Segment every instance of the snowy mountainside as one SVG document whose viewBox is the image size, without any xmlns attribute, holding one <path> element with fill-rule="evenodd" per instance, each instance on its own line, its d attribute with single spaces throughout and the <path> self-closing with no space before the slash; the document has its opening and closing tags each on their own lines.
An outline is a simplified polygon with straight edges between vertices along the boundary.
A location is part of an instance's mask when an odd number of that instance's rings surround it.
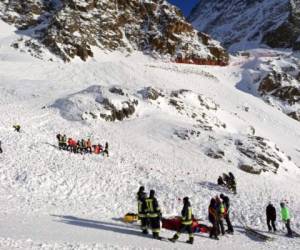
<svg viewBox="0 0 300 250">
<path fill-rule="evenodd" d="M 50 51 L 65 61 L 69 61 L 77 57 L 84 61 L 93 56 L 96 48 L 112 51 L 118 50 L 128 54 L 137 50 L 156 57 L 163 57 L 173 61 L 187 63 L 225 65 L 228 63 L 228 55 L 218 42 L 213 40 L 206 34 L 196 31 L 184 18 L 178 9 L 165 1 L 151 0 L 118 0 L 114 1 L 106 0 L 89 0 L 85 1 L 71 0 L 44 1 L 38 0 L 24 1 L 20 0 L 5 0 L 0 2 L 0 18 L 6 22 L 13 24 L 18 28 L 17 33 L 23 35 L 11 44 L 15 49 L 28 52 L 37 58 L 46 58 L 50 60 L 56 60 L 53 56 L 49 58 L 44 55 L 44 51 Z"/>
<path fill-rule="evenodd" d="M 220 0 L 201 0 L 198 4 L 192 11 L 188 19 L 193 25 L 196 28 L 211 35 L 214 39 L 218 39 L 223 45 L 232 51 L 243 50 L 260 47 L 264 45 L 267 45 L 273 48 L 288 48 L 299 49 L 299 37 L 300 33 L 299 24 L 299 14 L 300 2 L 297 0 L 233 0 L 226 1 Z"/>
<path fill-rule="evenodd" d="M 271 50 L 258 50 L 249 51 L 244 53 L 249 60 L 248 64 L 243 66 L 244 69 L 243 78 L 246 81 L 242 84 L 238 84 L 237 87 L 246 92 L 249 92 L 256 96 L 260 96 L 262 99 L 275 108 L 285 113 L 289 116 L 298 121 L 300 121 L 300 82 L 299 84 L 300 76 L 300 68 L 299 57 L 296 53 Z M 248 81 L 248 85 L 244 83 Z"/>
<path fill-rule="evenodd" d="M 198 249 L 205 245 L 207 249 L 283 249 L 297 249 L 300 243 L 298 238 L 290 239 L 284 237 L 283 224 L 278 220 L 279 231 L 272 243 L 257 242 L 243 233 L 242 225 L 247 224 L 266 232 L 265 217 L 265 206 L 271 200 L 279 211 L 279 201 L 286 200 L 291 211 L 293 229 L 299 231 L 300 198 L 299 194 L 300 162 L 300 124 L 258 98 L 237 88 L 238 83 L 246 86 L 250 83 L 243 76 L 245 66 L 252 63 L 252 58 L 233 57 L 229 66 L 223 67 L 202 66 L 165 63 L 135 52 L 128 56 L 117 52 L 108 54 L 96 49 L 94 58 L 85 62 L 77 61 L 67 64 L 36 59 L 11 47 L 11 41 L 18 40 L 19 36 L 12 27 L 0 21 L 0 49 L 0 135 L 3 151 L 0 157 L 0 249 Z M 183 242 L 172 243 L 153 240 L 149 237 L 143 237 L 137 225 L 128 225 L 121 222 L 119 218 L 129 211 L 136 212 L 135 194 L 141 184 L 148 190 L 155 189 L 164 216 L 178 215 L 182 207 L 182 197 L 190 196 L 194 214 L 208 225 L 207 208 L 211 197 L 223 192 L 231 198 L 231 215 L 236 234 L 223 237 L 217 242 L 210 239 L 205 233 L 195 237 L 194 246 L 188 246 Z M 58 132 L 77 139 L 89 137 L 96 143 L 109 143 L 110 157 L 105 157 L 93 154 L 76 154 L 58 150 L 55 136 Z M 237 178 L 237 195 L 215 184 L 218 176 L 231 170 Z M 112 114 L 116 112 L 124 114 L 115 116 L 124 119 L 106 119 L 100 114 Z M 134 112 L 127 116 L 123 109 L 129 107 L 127 102 L 134 103 Z M 175 232 L 162 229 L 161 236 L 170 237 Z M 12 125 L 21 124 L 21 133 L 14 132 Z"/>
</svg>

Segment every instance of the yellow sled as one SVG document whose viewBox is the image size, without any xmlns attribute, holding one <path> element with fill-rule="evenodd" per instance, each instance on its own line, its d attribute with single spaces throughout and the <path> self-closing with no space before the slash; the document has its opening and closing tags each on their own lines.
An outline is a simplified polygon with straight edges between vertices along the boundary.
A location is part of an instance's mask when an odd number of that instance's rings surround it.
<svg viewBox="0 0 300 250">
<path fill-rule="evenodd" d="M 128 213 L 124 216 L 123 221 L 126 223 L 130 223 L 137 222 L 138 220 L 138 215 L 133 213 Z"/>
</svg>

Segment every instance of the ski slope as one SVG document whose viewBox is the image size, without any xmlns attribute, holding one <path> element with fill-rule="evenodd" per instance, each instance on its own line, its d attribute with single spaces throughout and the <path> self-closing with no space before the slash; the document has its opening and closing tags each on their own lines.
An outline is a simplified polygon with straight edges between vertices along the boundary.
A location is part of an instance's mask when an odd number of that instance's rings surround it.
<svg viewBox="0 0 300 250">
<path fill-rule="evenodd" d="M 173 64 L 152 59 L 139 54 L 126 55 L 99 51 L 94 58 L 85 63 L 78 61 L 68 64 L 56 60 L 52 62 L 33 58 L 25 53 L 16 52 L 9 44 L 18 38 L 12 28 L 0 21 L 0 138 L 4 152 L 0 156 L 0 249 L 199 249 L 205 245 L 205 249 L 299 249 L 300 239 L 284 237 L 283 225 L 278 218 L 279 233 L 273 242 L 264 243 L 248 237 L 241 226 L 246 224 L 266 232 L 265 217 L 265 207 L 271 200 L 279 213 L 279 201 L 286 200 L 292 214 L 292 228 L 300 232 L 300 168 L 300 124 L 255 96 L 240 90 L 237 85 L 247 87 L 249 83 L 241 76 L 248 59 L 240 57 L 232 58 L 231 64 L 226 67 L 198 66 Z M 182 206 L 180 198 L 190 196 L 194 214 L 208 224 L 207 211 L 210 198 L 222 192 L 230 196 L 232 209 L 231 216 L 236 235 L 221 237 L 220 241 L 210 240 L 206 234 L 196 235 L 193 247 L 182 242 L 174 243 L 153 240 L 149 237 L 143 237 L 137 225 L 126 225 L 119 220 L 126 212 L 136 212 L 135 194 L 141 184 L 148 190 L 155 189 L 164 216 L 180 214 Z M 52 105 L 60 99 L 73 101 L 72 96 L 76 96 L 76 113 L 81 107 L 90 108 L 94 105 L 90 95 L 85 95 L 85 90 L 92 86 L 110 87 L 119 86 L 140 101 L 134 116 L 122 121 L 109 122 L 99 119 L 73 120 L 62 117 L 60 108 Z M 237 167 L 240 162 L 245 160 L 237 151 L 232 141 L 246 137 L 250 126 L 255 127 L 255 134 L 269 140 L 271 145 L 277 145 L 283 160 L 276 175 L 270 171 L 257 175 L 248 174 Z M 55 136 L 58 132 L 79 139 L 91 136 L 93 142 L 110 143 L 110 158 L 97 155 L 80 155 L 58 150 Z M 180 97 L 188 112 L 207 115 L 207 124 L 213 127 L 212 132 L 195 127 L 195 120 L 185 113 L 181 114 L 168 103 L 170 92 L 185 89 L 192 91 Z M 218 176 L 230 170 L 237 178 L 238 195 L 234 195 L 215 185 Z M 166 95 L 154 102 L 142 98 L 137 92 L 149 86 L 162 90 Z M 206 110 L 197 103 L 195 97 L 200 94 L 219 105 L 218 111 Z M 187 130 L 200 130 L 200 137 L 182 141 L 174 132 Z M 204 154 L 210 149 L 221 149 L 225 151 L 224 159 L 213 159 Z M 21 124 L 21 133 L 13 132 L 13 124 Z M 162 230 L 161 235 L 169 238 L 174 232 Z M 227 124 L 225 128 L 216 126 L 218 122 Z M 182 234 L 181 242 L 187 237 Z"/>
</svg>

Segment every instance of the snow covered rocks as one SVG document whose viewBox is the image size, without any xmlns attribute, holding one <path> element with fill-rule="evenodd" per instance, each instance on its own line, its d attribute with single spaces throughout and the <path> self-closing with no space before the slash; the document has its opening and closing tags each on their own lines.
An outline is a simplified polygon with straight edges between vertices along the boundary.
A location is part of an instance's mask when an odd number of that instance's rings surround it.
<svg viewBox="0 0 300 250">
<path fill-rule="evenodd" d="M 0 18 L 9 23 L 15 24 L 19 31 L 37 41 L 65 61 L 78 57 L 85 61 L 94 55 L 93 48 L 96 47 L 110 51 L 119 50 L 127 53 L 137 50 L 156 57 L 166 57 L 171 60 L 180 63 L 208 64 L 213 65 L 228 65 L 228 54 L 219 44 L 208 36 L 195 30 L 184 18 L 178 9 L 165 1 L 149 0 L 119 0 L 115 1 L 105 0 L 96 1 L 90 0 L 85 1 L 73 0 L 48 1 L 34 0 L 28 1 L 15 0 L 11 1 L 0 1 Z"/>
<path fill-rule="evenodd" d="M 81 120 L 94 119 L 103 119 L 107 121 L 114 121 L 118 120 L 121 121 L 131 116 L 135 113 L 135 109 L 139 102 L 131 95 L 126 92 L 122 89 L 117 87 L 106 88 L 98 85 L 94 85 L 84 90 L 74 94 L 68 96 L 65 98 L 59 99 L 50 107 L 58 108 L 61 114 L 65 119 L 77 121 Z"/>
<path fill-rule="evenodd" d="M 300 14 L 300 2 L 287 0 L 232 0 L 228 1 L 218 0 L 201 0 L 191 13 L 189 19 L 198 30 L 208 33 L 220 41 L 226 47 L 234 50 L 252 47 L 258 44 L 265 44 L 273 48 L 292 48 L 296 50 L 300 50 L 300 31 L 299 26 Z"/>
<path fill-rule="evenodd" d="M 246 172 L 253 174 L 259 174 L 263 171 L 270 171 L 276 174 L 281 163 L 289 160 L 283 153 L 279 151 L 278 147 L 273 143 L 266 139 L 258 136 L 248 136 L 243 139 L 239 140 L 239 139 L 235 141 L 236 147 L 239 152 L 244 156 L 242 161 L 245 161 L 239 165 L 239 168 Z"/>
<path fill-rule="evenodd" d="M 249 75 L 250 83 L 250 87 L 256 89 L 253 91 L 259 95 L 269 104 L 282 111 L 294 119 L 299 121 L 300 103 L 300 86 L 299 82 L 300 78 L 300 68 L 297 56 L 290 52 L 273 52 L 268 50 L 262 51 L 253 51 L 253 58 L 251 59 L 253 63 L 251 68 L 245 69 L 246 75 Z"/>
</svg>

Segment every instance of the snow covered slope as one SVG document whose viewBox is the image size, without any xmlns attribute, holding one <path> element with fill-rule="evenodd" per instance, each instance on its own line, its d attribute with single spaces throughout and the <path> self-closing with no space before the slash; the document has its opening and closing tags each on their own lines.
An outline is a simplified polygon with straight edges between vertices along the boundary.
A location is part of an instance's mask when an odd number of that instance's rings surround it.
<svg viewBox="0 0 300 250">
<path fill-rule="evenodd" d="M 220 0 L 201 0 L 191 13 L 188 19 L 199 30 L 209 34 L 216 39 L 222 42 L 223 45 L 232 51 L 243 50 L 251 48 L 255 48 L 264 44 L 274 48 L 292 48 L 298 50 L 300 49 L 299 38 L 300 34 L 299 23 L 300 18 L 299 14 L 300 8 L 300 0 L 230 0 L 226 1 Z"/>
<path fill-rule="evenodd" d="M 23 35 L 11 45 L 18 50 L 24 50 L 39 58 L 46 58 L 43 51 L 47 49 L 65 61 L 69 61 L 77 57 L 83 60 L 93 56 L 96 48 L 100 48 L 112 51 L 116 50 L 130 53 L 137 50 L 155 57 L 163 57 L 169 60 L 186 63 L 224 65 L 228 64 L 228 55 L 218 42 L 213 40 L 205 34 L 197 31 L 186 21 L 178 9 L 165 1 L 151 0 L 88 0 L 84 1 L 76 0 L 62 0 L 52 1 L 32 0 L 28 1 L 18 0 L 5 0 L 0 2 L 0 18 L 6 22 L 13 24 L 18 28 L 17 33 Z"/>
<path fill-rule="evenodd" d="M 12 28 L 0 20 L 0 78 L 0 138 L 4 152 L 0 156 L 0 249 L 199 249 L 205 245 L 206 249 L 283 249 L 298 249 L 300 242 L 298 238 L 286 239 L 282 230 L 283 224 L 278 220 L 280 230 L 274 241 L 266 243 L 256 241 L 244 234 L 242 225 L 247 224 L 266 232 L 265 206 L 271 200 L 279 210 L 279 202 L 286 199 L 292 215 L 292 227 L 299 232 L 300 192 L 300 124 L 296 122 L 256 97 L 238 89 L 236 84 L 247 85 L 248 81 L 243 76 L 244 68 L 252 59 L 241 57 L 233 58 L 229 66 L 221 67 L 186 65 L 161 62 L 137 53 L 128 56 L 118 53 L 108 53 L 95 49 L 95 57 L 83 62 L 79 61 L 68 64 L 40 60 L 18 51 L 10 46 L 11 42 L 20 38 Z M 164 216 L 180 214 L 182 203 L 179 199 L 189 195 L 196 216 L 208 224 L 207 209 L 210 198 L 223 192 L 231 197 L 232 215 L 235 235 L 222 237 L 218 242 L 211 240 L 204 233 L 195 237 L 195 244 L 191 247 L 182 242 L 174 243 L 157 241 L 142 236 L 137 225 L 126 225 L 118 219 L 130 211 L 136 212 L 135 194 L 140 185 L 145 185 L 146 190 L 155 188 Z M 110 142 L 110 157 L 74 154 L 58 150 L 55 136 L 58 132 L 77 139 L 91 137 L 93 142 Z M 219 175 L 230 170 L 237 178 L 237 196 L 215 185 Z M 261 174 L 252 174 L 240 169 L 244 165 L 250 166 Z M 104 119 L 120 111 L 124 114 L 123 119 Z M 128 104 L 134 103 L 134 111 L 126 117 Z M 18 122 L 21 126 L 21 133 L 13 131 L 12 126 Z M 162 230 L 161 236 L 172 236 L 173 232 Z"/>
</svg>

